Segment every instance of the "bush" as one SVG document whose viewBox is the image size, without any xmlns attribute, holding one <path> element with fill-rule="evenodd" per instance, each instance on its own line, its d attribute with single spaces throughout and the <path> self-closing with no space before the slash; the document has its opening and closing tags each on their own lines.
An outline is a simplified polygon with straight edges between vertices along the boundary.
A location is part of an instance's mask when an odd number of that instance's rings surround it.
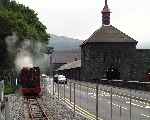
<svg viewBox="0 0 150 120">
<path fill-rule="evenodd" d="M 4 89 L 4 94 L 6 95 L 15 93 L 16 89 L 17 88 L 9 84 L 5 84 Z"/>
</svg>

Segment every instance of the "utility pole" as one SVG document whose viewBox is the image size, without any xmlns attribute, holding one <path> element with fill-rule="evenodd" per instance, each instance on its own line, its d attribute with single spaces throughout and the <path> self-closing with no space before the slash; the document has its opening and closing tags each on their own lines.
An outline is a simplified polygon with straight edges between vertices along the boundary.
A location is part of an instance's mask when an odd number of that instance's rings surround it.
<svg viewBox="0 0 150 120">
<path fill-rule="evenodd" d="M 52 63 L 52 53 L 54 52 L 54 48 L 52 47 L 47 47 L 47 53 L 49 56 L 49 68 L 50 70 L 49 73 L 51 77 L 53 72 Z"/>
<path fill-rule="evenodd" d="M 49 80 L 53 75 L 53 71 L 52 58 L 52 53 L 54 52 L 54 48 L 49 46 L 48 48 L 47 46 L 47 51 L 46 51 L 49 57 Z M 53 91 L 53 96 L 54 94 L 54 79 L 53 79 L 52 83 L 53 89 L 52 87 Z"/>
</svg>

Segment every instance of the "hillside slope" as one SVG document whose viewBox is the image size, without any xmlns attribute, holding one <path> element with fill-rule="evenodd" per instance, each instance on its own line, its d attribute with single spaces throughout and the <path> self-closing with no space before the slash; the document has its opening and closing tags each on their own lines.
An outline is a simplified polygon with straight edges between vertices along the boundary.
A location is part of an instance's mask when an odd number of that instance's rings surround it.
<svg viewBox="0 0 150 120">
<path fill-rule="evenodd" d="M 50 35 L 51 37 L 49 41 L 49 45 L 55 48 L 53 49 L 56 51 L 68 51 L 73 50 L 80 49 L 80 45 L 83 41 L 76 39 L 71 38 L 62 36 L 57 36 L 52 34 Z"/>
</svg>

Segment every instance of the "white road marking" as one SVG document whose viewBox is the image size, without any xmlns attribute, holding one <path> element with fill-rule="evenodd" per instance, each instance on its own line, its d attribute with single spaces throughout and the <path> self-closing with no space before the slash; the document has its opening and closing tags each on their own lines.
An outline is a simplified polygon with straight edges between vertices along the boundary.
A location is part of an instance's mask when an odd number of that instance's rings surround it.
<svg viewBox="0 0 150 120">
<path fill-rule="evenodd" d="M 149 109 L 150 109 L 150 106 L 147 106 L 144 108 Z"/>
<path fill-rule="evenodd" d="M 129 109 L 127 108 L 114 103 L 111 104 L 119 108 L 121 108 L 127 110 Z M 110 102 L 106 102 L 109 103 L 110 105 Z"/>
<path fill-rule="evenodd" d="M 142 114 L 140 115 L 148 118 L 150 118 L 150 116 L 148 115 Z"/>
<path fill-rule="evenodd" d="M 146 108 L 143 106 L 138 104 L 132 103 L 131 103 L 133 106 L 141 107 L 142 108 Z M 129 104 L 130 102 L 128 101 L 125 103 Z"/>
</svg>

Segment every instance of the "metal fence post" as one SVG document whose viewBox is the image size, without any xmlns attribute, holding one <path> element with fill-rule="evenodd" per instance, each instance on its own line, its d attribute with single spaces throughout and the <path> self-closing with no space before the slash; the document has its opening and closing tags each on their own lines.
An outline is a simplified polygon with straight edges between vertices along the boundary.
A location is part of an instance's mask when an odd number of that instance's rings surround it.
<svg viewBox="0 0 150 120">
<path fill-rule="evenodd" d="M 65 99 L 65 81 L 64 83 L 64 101 Z"/>
<path fill-rule="evenodd" d="M 71 81 L 70 83 L 70 103 L 71 101 Z"/>
<path fill-rule="evenodd" d="M 122 106 L 118 107 L 120 108 L 120 118 L 121 120 L 122 112 Z"/>
<path fill-rule="evenodd" d="M 54 77 L 53 79 L 53 98 L 55 94 L 54 91 Z"/>
<path fill-rule="evenodd" d="M 61 90 L 62 92 L 61 88 L 61 84 L 59 84 L 59 96 L 61 99 Z"/>
<path fill-rule="evenodd" d="M 59 81 L 57 85 L 58 89 L 58 101 L 59 99 Z"/>
<path fill-rule="evenodd" d="M 98 120 L 98 81 L 97 79 L 96 88 L 96 120 Z"/>
<path fill-rule="evenodd" d="M 131 101 L 132 103 L 131 94 L 131 88 L 130 91 L 130 120 L 131 120 Z"/>
<path fill-rule="evenodd" d="M 76 84 L 74 82 L 74 117 L 75 115 L 75 103 L 76 105 L 75 100 L 75 86 Z"/>
<path fill-rule="evenodd" d="M 81 108 L 81 84 L 80 82 L 79 91 L 79 98 L 80 104 L 79 102 Z"/>
<path fill-rule="evenodd" d="M 89 86 L 87 82 L 87 84 L 87 111 L 88 109 L 88 96 Z"/>
<path fill-rule="evenodd" d="M 10 120 L 9 116 L 10 118 L 9 113 L 8 101 L 8 97 L 6 97 L 5 100 L 5 108 L 4 112 L 5 116 L 5 120 Z"/>
<path fill-rule="evenodd" d="M 112 89 L 111 87 L 110 96 L 110 104 L 111 106 L 110 105 L 111 109 L 111 120 L 112 120 Z"/>
</svg>

